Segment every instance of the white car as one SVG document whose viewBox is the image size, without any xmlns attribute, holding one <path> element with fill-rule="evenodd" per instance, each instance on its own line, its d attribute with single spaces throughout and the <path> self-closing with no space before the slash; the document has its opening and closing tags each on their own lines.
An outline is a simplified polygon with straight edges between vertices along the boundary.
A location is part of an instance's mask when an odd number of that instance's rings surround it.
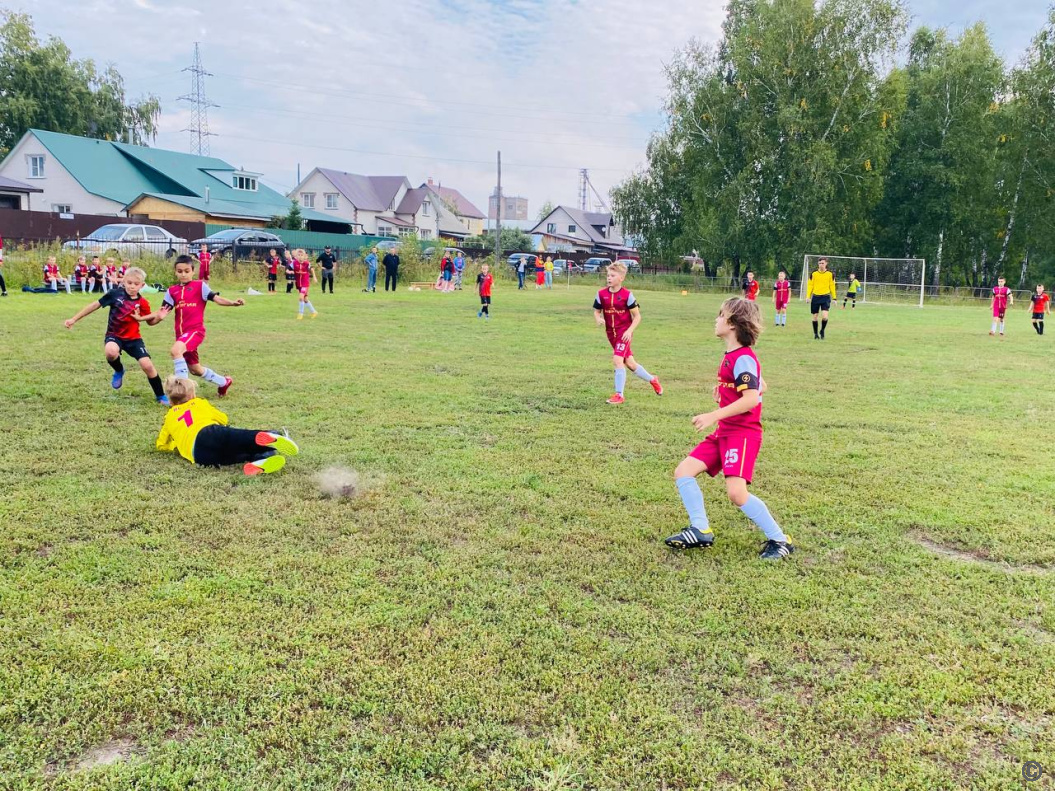
<svg viewBox="0 0 1055 791">
<path fill-rule="evenodd" d="M 188 252 L 187 240 L 177 237 L 160 226 L 141 224 L 118 224 L 106 225 L 79 239 L 68 241 L 63 245 L 64 249 L 77 251 L 86 255 L 112 255 L 120 257 L 130 257 L 139 256 L 147 253 L 168 258 Z"/>
<path fill-rule="evenodd" d="M 623 258 L 617 259 L 615 263 L 626 265 L 628 272 L 640 272 L 641 266 L 640 261 L 636 259 Z"/>
</svg>

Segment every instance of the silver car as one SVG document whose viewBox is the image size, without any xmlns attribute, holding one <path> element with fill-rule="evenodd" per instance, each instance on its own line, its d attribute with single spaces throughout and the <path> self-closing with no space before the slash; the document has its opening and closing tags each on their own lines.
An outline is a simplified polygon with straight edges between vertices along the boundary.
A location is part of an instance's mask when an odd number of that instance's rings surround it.
<svg viewBox="0 0 1055 791">
<path fill-rule="evenodd" d="M 160 226 L 143 224 L 125 224 L 117 223 L 102 226 L 86 236 L 65 242 L 64 249 L 77 251 L 86 255 L 113 255 L 121 257 L 132 257 L 150 254 L 169 258 L 188 252 L 187 240 L 177 237 Z"/>
</svg>

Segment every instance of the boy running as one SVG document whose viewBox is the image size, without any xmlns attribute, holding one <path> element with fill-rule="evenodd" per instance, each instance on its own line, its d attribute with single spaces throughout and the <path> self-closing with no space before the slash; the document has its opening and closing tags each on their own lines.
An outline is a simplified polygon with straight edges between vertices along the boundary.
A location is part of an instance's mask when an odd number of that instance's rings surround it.
<svg viewBox="0 0 1055 791">
<path fill-rule="evenodd" d="M 478 313 L 478 318 L 483 317 L 489 321 L 489 309 L 491 302 L 491 298 L 493 282 L 493 277 L 489 270 L 489 265 L 485 263 L 481 265 L 481 270 L 477 277 L 477 286 L 481 303 L 481 307 Z"/>
<path fill-rule="evenodd" d="M 690 527 L 666 539 L 665 544 L 674 549 L 711 548 L 714 543 L 697 477 L 704 472 L 713 477 L 720 472 L 724 473 L 728 498 L 764 532 L 767 539 L 758 556 L 765 560 L 779 560 L 787 557 L 795 550 L 762 500 L 747 492 L 762 442 L 762 395 L 766 389 L 759 361 L 752 348 L 762 330 L 761 318 L 756 304 L 737 298 L 730 298 L 723 303 L 715 323 L 715 335 L 725 344 L 726 352 L 718 371 L 718 381 L 712 392 L 719 409 L 693 417 L 692 423 L 698 432 L 717 424 L 717 428 L 680 463 L 674 473 L 676 485 L 690 519 Z"/>
<path fill-rule="evenodd" d="M 294 273 L 299 296 L 299 307 L 298 320 L 303 320 L 306 306 L 311 312 L 311 318 L 315 318 L 319 315 L 308 298 L 311 278 L 318 282 L 318 278 L 314 271 L 308 258 L 307 253 L 304 249 L 296 249 L 294 257 Z"/>
<path fill-rule="evenodd" d="M 178 282 L 166 291 L 161 308 L 155 313 L 147 315 L 133 314 L 134 318 L 152 325 L 162 321 L 170 312 L 175 311 L 175 326 L 176 340 L 171 349 L 175 373 L 177 377 L 185 379 L 192 373 L 218 386 L 218 397 L 225 397 L 234 379 L 219 374 L 201 365 L 198 350 L 205 339 L 204 313 L 207 303 L 211 301 L 220 306 L 232 307 L 245 305 L 243 298 L 233 301 L 225 298 L 213 290 L 203 281 L 194 279 L 194 259 L 188 255 L 180 255 L 174 261 L 175 274 Z"/>
<path fill-rule="evenodd" d="M 627 366 L 637 376 L 650 384 L 657 395 L 663 395 L 663 389 L 657 377 L 650 375 L 633 357 L 631 347 L 633 333 L 641 321 L 639 304 L 633 294 L 622 286 L 627 272 L 627 266 L 618 262 L 608 266 L 606 276 L 607 287 L 599 291 L 593 305 L 596 323 L 604 328 L 613 352 L 615 394 L 607 400 L 607 404 L 621 404 L 625 401 L 623 391 L 625 387 Z"/>
<path fill-rule="evenodd" d="M 124 368 L 120 358 L 123 352 L 136 360 L 147 377 L 157 402 L 167 406 L 169 402 L 163 391 L 160 378 L 141 337 L 139 322 L 133 314 L 150 314 L 150 306 L 146 298 L 139 294 L 145 282 L 145 271 L 134 267 L 127 270 L 122 285 L 109 291 L 64 322 L 67 329 L 71 329 L 78 321 L 102 307 L 110 308 L 104 343 L 104 354 L 113 371 L 111 386 L 116 390 L 123 386 Z"/>
<path fill-rule="evenodd" d="M 790 283 L 786 278 L 786 272 L 782 270 L 778 273 L 777 280 L 773 286 L 775 309 L 775 326 L 786 326 L 787 305 L 790 299 Z"/>
<path fill-rule="evenodd" d="M 748 271 L 746 274 L 746 278 L 743 284 L 743 297 L 748 300 L 754 302 L 756 299 L 761 285 L 755 280 L 753 271 Z"/>
<path fill-rule="evenodd" d="M 213 407 L 206 399 L 197 397 L 194 380 L 171 376 L 166 379 L 165 387 L 172 405 L 166 415 L 163 426 L 156 440 L 156 449 L 163 451 L 176 451 L 191 463 L 205 466 L 242 465 L 244 474 L 250 476 L 279 471 L 285 464 L 285 457 L 277 453 L 293 456 L 299 454 L 299 448 L 291 439 L 276 432 L 229 428 L 227 415 Z"/>
<path fill-rule="evenodd" d="M 827 270 L 828 260 L 823 258 L 818 261 L 818 270 L 811 274 L 807 284 L 807 296 L 811 301 L 812 322 L 815 339 L 824 339 L 832 299 L 837 299 L 837 293 L 834 275 Z M 818 335 L 818 315 L 820 315 L 821 321 Z"/>
<path fill-rule="evenodd" d="M 992 313 L 993 319 L 989 336 L 995 336 L 999 325 L 999 336 L 1004 337 L 1005 321 L 1005 316 L 1009 303 L 1013 308 L 1014 300 L 1011 290 L 1005 284 L 1005 277 L 998 277 L 998 284 L 992 290 Z"/>
<path fill-rule="evenodd" d="M 1043 335 L 1044 329 L 1044 319 L 1046 314 L 1050 312 L 1050 298 L 1048 294 L 1044 293 L 1044 285 L 1038 284 L 1034 293 L 1031 297 L 1032 307 L 1032 323 L 1038 335 Z"/>
<path fill-rule="evenodd" d="M 860 283 L 857 279 L 855 273 L 851 273 L 849 276 L 848 288 L 842 305 L 842 309 L 845 309 L 847 301 L 851 301 L 851 308 L 855 310 L 856 304 L 856 299 Z"/>
</svg>

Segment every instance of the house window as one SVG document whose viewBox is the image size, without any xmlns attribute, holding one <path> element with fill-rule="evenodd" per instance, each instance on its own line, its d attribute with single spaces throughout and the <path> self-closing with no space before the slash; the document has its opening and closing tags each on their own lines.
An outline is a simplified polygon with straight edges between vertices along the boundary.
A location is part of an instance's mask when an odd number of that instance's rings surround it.
<svg viewBox="0 0 1055 791">
<path fill-rule="evenodd" d="M 44 170 L 45 160 L 45 155 L 27 155 L 28 178 L 45 178 Z"/>
<path fill-rule="evenodd" d="M 432 239 L 432 231 L 428 229 L 420 229 L 420 239 Z"/>
<path fill-rule="evenodd" d="M 556 223 L 547 223 L 547 234 L 555 234 L 557 229 Z"/>
<path fill-rule="evenodd" d="M 315 193 L 301 193 L 301 205 L 306 208 L 314 209 L 315 203 Z"/>
<path fill-rule="evenodd" d="M 56 213 L 72 213 L 71 204 L 52 204 L 52 211 Z"/>
<path fill-rule="evenodd" d="M 430 216 L 431 206 L 430 202 L 426 200 L 422 204 L 422 215 L 426 217 Z"/>
<path fill-rule="evenodd" d="M 234 175 L 232 184 L 234 189 L 244 191 L 257 191 L 257 180 L 255 177 L 239 175 Z"/>
<path fill-rule="evenodd" d="M 569 233 L 573 234 L 577 232 L 577 226 L 575 225 L 569 225 L 568 228 L 568 233 Z"/>
<path fill-rule="evenodd" d="M 392 236 L 392 229 L 390 226 L 378 224 L 377 231 L 378 235 L 385 236 Z"/>
<path fill-rule="evenodd" d="M 405 227 L 401 227 L 399 230 L 399 235 L 402 237 L 409 237 L 413 235 L 414 229 Z"/>
<path fill-rule="evenodd" d="M 338 193 L 325 193 L 325 208 L 328 210 L 334 210 L 338 209 Z"/>
</svg>

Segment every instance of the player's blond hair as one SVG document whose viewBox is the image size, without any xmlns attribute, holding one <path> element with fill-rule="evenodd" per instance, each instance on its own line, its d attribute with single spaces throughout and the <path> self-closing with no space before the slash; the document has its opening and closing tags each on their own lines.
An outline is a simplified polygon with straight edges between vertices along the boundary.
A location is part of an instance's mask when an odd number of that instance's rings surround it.
<svg viewBox="0 0 1055 791">
<path fill-rule="evenodd" d="M 166 378 L 164 385 L 164 390 L 173 406 L 185 403 L 196 397 L 196 383 L 192 380 L 171 375 Z"/>
<path fill-rule="evenodd" d="M 608 266 L 608 270 L 622 273 L 620 274 L 626 275 L 628 271 L 627 265 L 620 262 L 614 262 Z"/>
<path fill-rule="evenodd" d="M 136 267 L 131 267 L 126 270 L 124 278 L 132 277 L 137 279 L 142 282 L 146 283 L 146 273 L 142 268 Z"/>
<path fill-rule="evenodd" d="M 727 322 L 734 328 L 738 343 L 745 347 L 753 346 L 762 332 L 763 326 L 759 309 L 757 303 L 740 297 L 735 297 L 725 300 L 722 304 L 720 310 Z"/>
</svg>

